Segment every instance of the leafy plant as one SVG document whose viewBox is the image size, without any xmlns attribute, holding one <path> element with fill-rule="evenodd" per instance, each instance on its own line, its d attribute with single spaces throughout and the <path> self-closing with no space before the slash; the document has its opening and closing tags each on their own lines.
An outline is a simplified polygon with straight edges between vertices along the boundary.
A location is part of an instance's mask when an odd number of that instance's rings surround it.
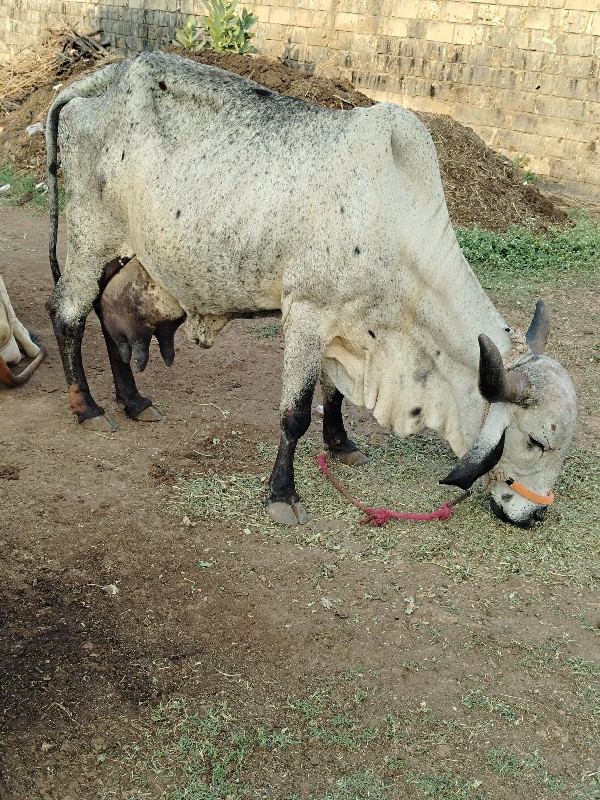
<svg viewBox="0 0 600 800">
<path fill-rule="evenodd" d="M 175 39 L 175 43 L 192 52 L 196 52 L 207 45 L 207 40 L 203 37 L 202 33 L 197 29 L 195 17 L 191 15 L 187 17 L 182 29 L 176 29 Z"/>
<path fill-rule="evenodd" d="M 202 17 L 202 25 L 199 29 L 193 16 L 189 16 L 185 22 L 183 28 L 176 30 L 176 43 L 189 50 L 195 52 L 207 46 L 218 52 L 255 53 L 256 49 L 250 42 L 254 35 L 250 30 L 259 20 L 255 15 L 243 8 L 240 15 L 236 14 L 238 0 L 202 0 L 209 14 Z"/>
</svg>

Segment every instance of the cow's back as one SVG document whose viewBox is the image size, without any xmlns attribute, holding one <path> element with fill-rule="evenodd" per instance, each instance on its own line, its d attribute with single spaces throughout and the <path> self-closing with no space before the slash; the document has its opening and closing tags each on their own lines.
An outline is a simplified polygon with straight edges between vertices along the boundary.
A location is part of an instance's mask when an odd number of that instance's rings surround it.
<svg viewBox="0 0 600 800">
<path fill-rule="evenodd" d="M 402 257 L 407 264 L 422 256 L 423 242 L 432 240 L 432 211 L 444 202 L 433 147 L 426 131 L 411 113 L 388 104 L 349 112 L 324 109 L 274 93 L 240 76 L 164 53 L 147 53 L 133 60 L 117 81 L 102 96 L 75 100 L 65 110 L 61 143 L 69 193 L 79 197 L 74 212 L 87 225 L 102 227 L 96 235 L 119 255 L 137 255 L 151 276 L 192 313 L 217 313 L 279 308 L 282 296 L 311 294 L 338 304 L 355 300 L 359 291 L 377 301 L 390 291 L 390 281 L 402 282 Z M 82 167 L 80 149 L 83 141 L 91 155 Z M 98 214 L 105 222 L 93 223 L 90 218 Z"/>
</svg>

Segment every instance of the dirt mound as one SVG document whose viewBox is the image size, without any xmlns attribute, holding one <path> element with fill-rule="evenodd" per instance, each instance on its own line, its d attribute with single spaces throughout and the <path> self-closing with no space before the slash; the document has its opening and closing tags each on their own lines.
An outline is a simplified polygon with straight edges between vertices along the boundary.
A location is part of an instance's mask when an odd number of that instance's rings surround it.
<svg viewBox="0 0 600 800">
<path fill-rule="evenodd" d="M 531 219 L 539 231 L 566 221 L 566 215 L 532 185 L 527 183 L 522 172 L 509 161 L 486 146 L 474 132 L 446 116 L 417 113 L 430 132 L 437 148 L 450 216 L 455 226 L 477 225 L 493 231 L 503 231 L 512 224 L 521 224 Z M 280 61 L 273 58 L 222 53 L 206 50 L 192 55 L 178 48 L 170 48 L 172 52 L 243 75 L 277 92 L 329 108 L 349 109 L 374 105 L 373 101 L 342 80 L 334 80 L 289 68 Z M 0 135 L 0 162 L 9 162 L 23 172 L 33 172 L 41 181 L 45 173 L 45 145 L 42 133 L 27 134 L 26 128 L 33 123 L 42 122 L 55 94 L 53 87 L 57 83 L 66 84 L 90 69 L 89 64 L 77 60 L 60 75 L 39 87 L 16 109 L 5 117 Z"/>
</svg>

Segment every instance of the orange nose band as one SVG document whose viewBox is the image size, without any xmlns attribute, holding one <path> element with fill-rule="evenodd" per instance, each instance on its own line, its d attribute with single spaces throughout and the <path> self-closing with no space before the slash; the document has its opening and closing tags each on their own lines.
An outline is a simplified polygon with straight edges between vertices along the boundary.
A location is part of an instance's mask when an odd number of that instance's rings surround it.
<svg viewBox="0 0 600 800">
<path fill-rule="evenodd" d="M 521 496 L 530 501 L 539 505 L 548 506 L 554 502 L 554 494 L 551 492 L 546 495 L 537 494 L 520 483 L 509 478 L 505 481 L 510 487 L 514 491 Z"/>
</svg>

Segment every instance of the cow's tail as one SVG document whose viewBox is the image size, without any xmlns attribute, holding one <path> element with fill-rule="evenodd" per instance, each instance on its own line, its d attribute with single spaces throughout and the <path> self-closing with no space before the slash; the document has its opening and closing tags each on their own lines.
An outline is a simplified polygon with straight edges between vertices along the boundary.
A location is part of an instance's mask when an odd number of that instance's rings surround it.
<svg viewBox="0 0 600 800">
<path fill-rule="evenodd" d="M 56 284 L 61 274 L 56 251 L 57 246 L 59 211 L 58 176 L 58 134 L 59 116 L 63 107 L 73 99 L 79 97 L 98 97 L 110 88 L 129 67 L 130 61 L 119 61 L 98 70 L 76 81 L 60 93 L 50 107 L 46 122 L 47 175 L 50 218 L 49 257 L 52 274 Z"/>
</svg>

